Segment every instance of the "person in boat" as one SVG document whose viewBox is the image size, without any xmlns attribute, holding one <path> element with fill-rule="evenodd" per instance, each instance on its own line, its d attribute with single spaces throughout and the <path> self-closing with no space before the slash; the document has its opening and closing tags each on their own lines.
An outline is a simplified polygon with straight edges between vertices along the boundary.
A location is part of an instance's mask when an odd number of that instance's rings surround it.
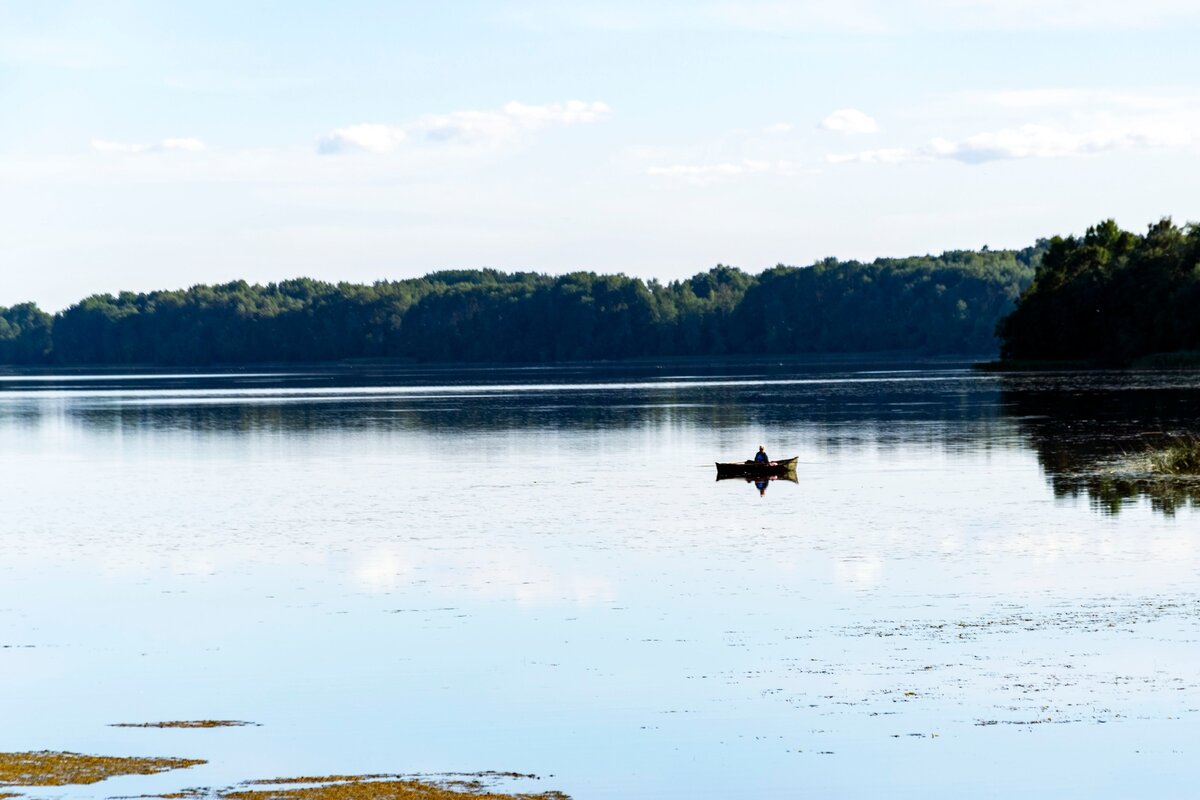
<svg viewBox="0 0 1200 800">
<path fill-rule="evenodd" d="M 754 458 L 755 463 L 766 463 L 770 461 L 765 451 L 764 446 L 760 445 L 757 453 Z"/>
</svg>

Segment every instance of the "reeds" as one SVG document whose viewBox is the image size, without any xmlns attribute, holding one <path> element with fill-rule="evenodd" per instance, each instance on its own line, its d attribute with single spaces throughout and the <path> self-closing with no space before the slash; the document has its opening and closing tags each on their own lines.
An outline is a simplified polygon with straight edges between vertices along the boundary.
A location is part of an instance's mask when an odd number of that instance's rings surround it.
<svg viewBox="0 0 1200 800">
<path fill-rule="evenodd" d="M 1166 476 L 1193 476 L 1200 475 L 1200 437 L 1192 436 L 1177 438 L 1165 447 L 1152 450 L 1147 456 L 1147 462 L 1150 472 Z"/>
</svg>

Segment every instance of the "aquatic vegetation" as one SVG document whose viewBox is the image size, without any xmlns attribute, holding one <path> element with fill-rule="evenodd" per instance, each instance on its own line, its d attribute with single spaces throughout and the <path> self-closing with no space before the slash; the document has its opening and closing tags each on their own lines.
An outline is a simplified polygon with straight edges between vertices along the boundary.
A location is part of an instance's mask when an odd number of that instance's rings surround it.
<svg viewBox="0 0 1200 800">
<path fill-rule="evenodd" d="M 122 757 L 97 756 L 66 752 L 40 751 L 34 752 L 0 753 L 0 786 L 56 786 L 90 784 L 121 775 L 150 775 L 176 769 L 182 769 L 206 763 L 197 759 Z"/>
<path fill-rule="evenodd" d="M 478 772 L 432 776 L 388 774 L 309 776 L 248 781 L 228 789 L 191 788 L 160 794 L 135 796 L 147 800 L 354 800 L 569 800 L 568 796 L 557 791 L 505 793 L 494 789 L 500 780 L 536 780 L 538 776 L 511 772 Z M 199 759 L 107 757 L 65 752 L 40 751 L 0 754 L 0 786 L 58 786 L 91 784 L 119 775 L 148 775 L 207 763 Z M 0 800 L 11 800 L 22 795 L 0 791 Z M 153 722 L 126 727 L 161 727 Z M 215 727 L 198 725 L 185 725 L 182 727 Z"/>
<path fill-rule="evenodd" d="M 437 780 L 409 776 L 379 775 L 307 777 L 252 781 L 237 789 L 224 791 L 218 796 L 223 800 L 464 800 L 569 800 L 568 796 L 556 791 L 537 793 L 497 793 L 489 788 L 485 779 L 501 777 L 534 777 L 507 773 L 478 773 L 464 776 L 448 776 Z"/>
<path fill-rule="evenodd" d="M 1195 392 L 1164 389 L 1156 392 L 1107 391 L 1100 388 L 1079 391 L 1077 386 L 1095 384 L 1096 376 L 1083 379 L 1057 378 L 1033 381 L 1044 389 L 1023 392 L 1021 379 L 1009 379 L 1004 395 L 1018 419 L 1019 426 L 1030 441 L 1056 497 L 1087 497 L 1095 510 L 1112 516 L 1139 502 L 1147 502 L 1155 512 L 1170 516 L 1189 507 L 1200 508 L 1200 437 L 1192 422 L 1198 412 Z M 1159 430 L 1148 429 L 1146 424 L 1114 423 L 1115 420 L 1161 419 Z M 1125 377 L 1120 382 L 1138 381 Z"/>
<path fill-rule="evenodd" d="M 109 727 L 126 728 L 189 729 L 203 729 L 225 727 L 237 727 L 258 726 L 258 723 L 235 720 L 192 720 L 190 721 L 168 721 L 137 723 L 114 723 Z"/>
<path fill-rule="evenodd" d="M 1092 470 L 1057 476 L 1055 482 L 1056 494 L 1076 494 L 1085 490 L 1097 508 L 1112 514 L 1118 514 L 1124 503 L 1140 497 L 1148 499 L 1155 510 L 1170 516 L 1183 507 L 1200 507 L 1200 438 L 1190 436 L 1175 438 L 1160 446 L 1153 447 L 1141 454 L 1119 456 L 1108 463 L 1097 464 Z"/>
<path fill-rule="evenodd" d="M 1200 476 L 1200 437 L 1192 436 L 1176 439 L 1163 448 L 1152 451 L 1147 458 L 1148 465 L 1151 472 L 1161 475 L 1180 476 Z"/>
<path fill-rule="evenodd" d="M 285 778 L 259 779 L 242 782 L 245 786 L 324 783 L 394 779 L 411 779 L 434 780 L 441 782 L 460 782 L 468 780 L 481 784 L 483 780 L 514 779 L 539 780 L 536 774 L 505 771 L 479 771 L 468 773 L 440 773 L 435 775 L 407 774 L 372 774 L 350 775 L 304 776 Z"/>
</svg>

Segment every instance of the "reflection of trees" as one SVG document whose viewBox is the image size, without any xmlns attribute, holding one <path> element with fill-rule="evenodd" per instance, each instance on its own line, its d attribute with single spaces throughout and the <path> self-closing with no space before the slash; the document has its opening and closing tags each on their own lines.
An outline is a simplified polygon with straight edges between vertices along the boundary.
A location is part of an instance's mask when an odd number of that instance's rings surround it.
<svg viewBox="0 0 1200 800">
<path fill-rule="evenodd" d="M 734 402 L 694 405 L 678 400 L 673 393 L 600 397 L 583 393 L 555 394 L 534 393 L 457 396 L 348 398 L 293 397 L 288 399 L 131 405 L 89 404 L 72 410 L 72 415 L 90 430 L 169 431 L 228 433 L 313 433 L 337 431 L 459 433 L 510 430 L 616 430 L 647 425 L 691 424 L 724 427 L 747 424 L 746 408 Z"/>
<path fill-rule="evenodd" d="M 1094 506 L 1108 514 L 1117 514 L 1126 502 L 1145 497 L 1154 509 L 1169 516 L 1174 514 L 1178 509 L 1187 507 L 1200 508 L 1200 483 L 1193 479 L 1184 477 L 1094 473 L 1095 474 L 1074 476 L 1067 486 L 1060 488 L 1060 481 L 1055 482 L 1055 494 L 1077 496 L 1084 490 Z"/>
<path fill-rule="evenodd" d="M 52 417 L 85 430 L 150 436 L 180 434 L 240 436 L 345 433 L 382 435 L 418 433 L 448 438 L 463 434 L 620 431 L 683 428 L 721 431 L 714 460 L 760 443 L 746 440 L 748 429 L 762 429 L 770 447 L 803 441 L 831 453 L 862 450 L 978 453 L 993 448 L 1032 447 L 1057 497 L 1087 496 L 1098 509 L 1117 512 L 1125 502 L 1143 497 L 1165 514 L 1189 503 L 1200 505 L 1200 488 L 1194 481 L 1137 475 L 1127 462 L 1172 438 L 1200 430 L 1200 391 L 1196 375 L 1122 372 L 990 377 L 965 373 L 904 373 L 897 364 L 741 361 L 703 363 L 580 365 L 558 368 L 444 369 L 429 367 L 328 369 L 282 375 L 225 374 L 211 379 L 186 376 L 171 380 L 84 382 L 19 388 L 69 390 L 70 396 L 29 392 L 6 399 L 0 417 L 5 425 L 37 426 Z"/>
<path fill-rule="evenodd" d="M 1004 378 L 1001 399 L 1006 411 L 1016 419 L 1023 437 L 1034 449 L 1056 497 L 1088 497 L 1095 509 L 1115 515 L 1127 503 L 1144 497 L 1155 510 L 1169 515 L 1186 506 L 1200 507 L 1200 481 L 1194 478 L 1150 474 L 1139 463 L 1150 449 L 1161 447 L 1180 436 L 1200 431 L 1200 392 L 1182 380 L 1173 384 L 1156 375 L 1082 373 L 1070 376 L 1025 376 Z"/>
<path fill-rule="evenodd" d="M 678 425 L 730 430 L 756 424 L 772 432 L 804 430 L 804 435 L 831 452 L 844 448 L 876 447 L 885 450 L 916 446 L 967 451 L 1011 440 L 1012 426 L 1000 413 L 995 383 L 965 377 L 950 380 L 877 382 L 806 365 L 741 363 L 702 367 L 683 365 L 689 376 L 680 380 L 654 366 L 592 369 L 414 372 L 328 375 L 325 383 L 311 376 L 264 383 L 282 394 L 255 394 L 256 383 L 226 379 L 182 381 L 174 385 L 103 386 L 94 388 L 127 390 L 111 397 L 79 396 L 55 406 L 87 429 L 149 432 L 298 433 L 329 431 L 406 432 L 482 432 L 494 430 L 597 430 Z M 581 382 L 620 386 L 572 389 L 538 388 L 538 384 L 570 385 Z M 797 383 L 769 383 L 801 373 L 805 381 Z M 705 379 L 746 382 L 739 385 L 699 383 Z M 483 391 L 481 384 L 505 384 L 502 391 Z M 413 386 L 437 386 L 437 391 L 409 391 Z M 325 394 L 305 394 L 311 387 L 329 391 Z M 209 389 L 237 392 L 225 396 Z"/>
</svg>

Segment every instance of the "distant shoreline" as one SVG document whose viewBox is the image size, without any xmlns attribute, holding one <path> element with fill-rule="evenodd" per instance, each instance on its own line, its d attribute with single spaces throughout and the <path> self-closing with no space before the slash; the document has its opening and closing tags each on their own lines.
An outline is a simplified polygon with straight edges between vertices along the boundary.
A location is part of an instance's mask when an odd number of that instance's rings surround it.
<svg viewBox="0 0 1200 800">
<path fill-rule="evenodd" d="M 218 363 L 202 365 L 170 365 L 147 363 L 0 365 L 0 375 L 38 375 L 106 373 L 139 373 L 152 374 L 175 373 L 189 375 L 213 371 L 232 374 L 260 371 L 279 372 L 306 370 L 369 370 L 373 368 L 470 371 L 490 371 L 574 368 L 604 368 L 674 366 L 720 367 L 724 365 L 807 365 L 821 366 L 878 364 L 883 365 L 924 365 L 940 363 L 979 367 L 983 359 L 995 357 L 995 353 L 926 354 L 915 351 L 870 351 L 857 353 L 738 354 L 717 356 L 671 356 L 618 359 L 588 359 L 545 362 L 502 362 L 424 361 L 403 358 L 355 359 L 298 362 L 272 361 L 252 363 Z"/>
<path fill-rule="evenodd" d="M 1200 369 L 1200 351 L 1184 350 L 1151 354 L 1125 361 L 1098 359 L 1062 360 L 1046 359 L 1002 359 L 977 363 L 974 368 L 983 372 L 1017 372 L 1021 371 L 1084 370 L 1110 369 L 1123 370 L 1154 369 Z"/>
<path fill-rule="evenodd" d="M 1033 278 L 1041 251 L 1037 246 L 1018 251 L 949 251 L 940 255 L 858 262 L 828 259 L 806 267 L 777 266 L 755 275 L 724 265 L 668 284 L 624 275 L 581 272 L 557 275 L 484 269 L 435 271 L 421 278 L 363 284 L 331 283 L 302 278 L 263 285 L 241 281 L 170 291 L 93 295 L 51 316 L 30 302 L 0 309 L 0 363 L 30 365 L 86 364 L 177 365 L 304 363 L 405 359 L 423 363 L 541 363 L 738 355 L 912 351 L 932 354 L 987 353 L 1000 349 L 995 328 Z"/>
</svg>

